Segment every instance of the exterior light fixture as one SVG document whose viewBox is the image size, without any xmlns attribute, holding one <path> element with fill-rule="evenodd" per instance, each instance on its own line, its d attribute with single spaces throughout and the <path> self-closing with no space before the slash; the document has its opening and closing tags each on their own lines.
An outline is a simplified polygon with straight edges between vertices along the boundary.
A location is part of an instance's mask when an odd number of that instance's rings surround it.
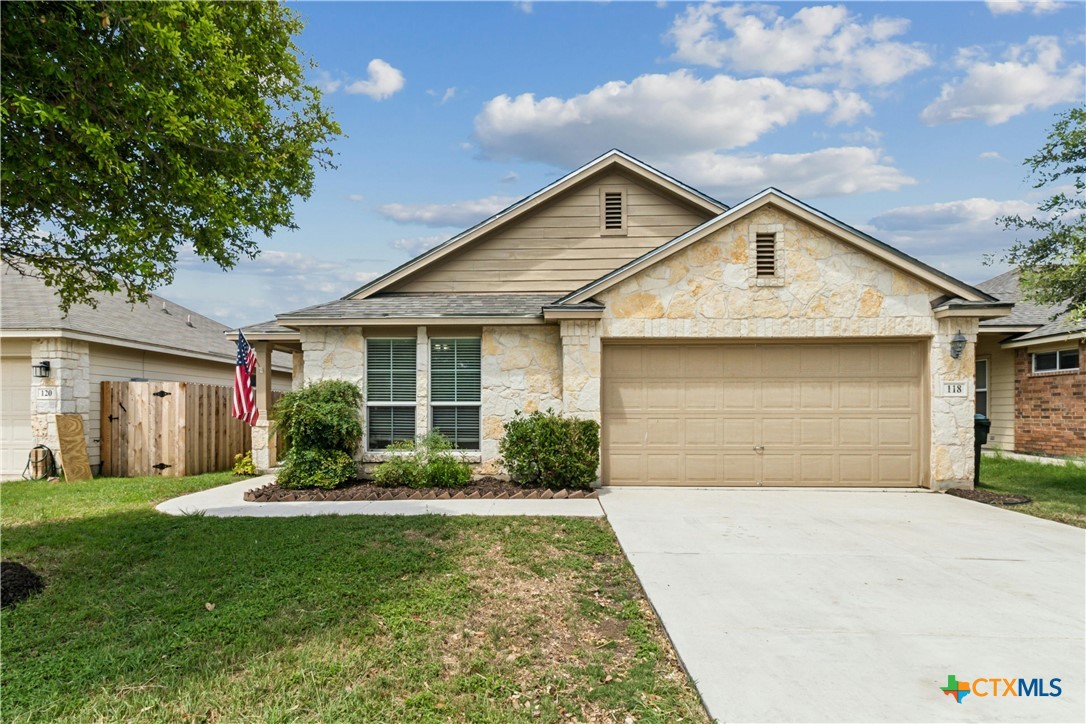
<svg viewBox="0 0 1086 724">
<path fill-rule="evenodd" d="M 50 375 L 51 364 L 47 359 L 37 364 L 32 366 L 33 376 L 37 378 L 46 378 Z"/>
<path fill-rule="evenodd" d="M 963 352 L 967 342 L 967 338 L 959 330 L 950 343 L 950 347 L 951 357 L 954 359 L 959 359 Z"/>
</svg>

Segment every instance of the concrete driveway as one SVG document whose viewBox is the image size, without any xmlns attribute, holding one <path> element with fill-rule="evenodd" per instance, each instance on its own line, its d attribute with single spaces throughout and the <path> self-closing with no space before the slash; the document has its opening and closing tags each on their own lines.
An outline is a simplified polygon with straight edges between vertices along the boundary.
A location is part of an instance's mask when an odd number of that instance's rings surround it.
<svg viewBox="0 0 1086 724">
<path fill-rule="evenodd" d="M 605 488 L 600 499 L 616 534 L 713 717 L 725 722 L 764 721 L 1083 721 L 1086 716 L 1086 531 L 961 499 L 921 491 Z M 986 682 L 959 703 L 941 691 L 950 674 L 959 680 L 1033 678 L 1062 680 L 1060 697 L 988 696 L 993 685 Z"/>
</svg>

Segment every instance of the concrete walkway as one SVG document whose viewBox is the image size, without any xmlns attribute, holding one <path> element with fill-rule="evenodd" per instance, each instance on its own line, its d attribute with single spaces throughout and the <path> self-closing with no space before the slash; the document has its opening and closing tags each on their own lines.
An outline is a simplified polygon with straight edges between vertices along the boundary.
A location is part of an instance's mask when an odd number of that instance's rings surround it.
<svg viewBox="0 0 1086 724">
<path fill-rule="evenodd" d="M 200 514 L 216 517 L 286 517 L 316 515 L 427 515 L 540 516 L 603 517 L 603 511 L 597 499 L 527 500 L 442 500 L 420 501 L 383 501 L 268 503 L 247 502 L 243 498 L 244 492 L 270 483 L 274 478 L 269 475 L 246 480 L 171 499 L 156 506 L 157 510 L 171 515 Z"/>
<path fill-rule="evenodd" d="M 616 534 L 712 716 L 727 722 L 1084 721 L 1086 713 L 1086 531 L 961 499 L 921 491 L 605 488 L 600 501 Z M 1051 678 L 1062 679 L 1059 698 L 966 695 L 960 705 L 941 691 L 951 674 L 960 682 L 991 678 L 1044 678 L 1047 692 Z"/>
</svg>

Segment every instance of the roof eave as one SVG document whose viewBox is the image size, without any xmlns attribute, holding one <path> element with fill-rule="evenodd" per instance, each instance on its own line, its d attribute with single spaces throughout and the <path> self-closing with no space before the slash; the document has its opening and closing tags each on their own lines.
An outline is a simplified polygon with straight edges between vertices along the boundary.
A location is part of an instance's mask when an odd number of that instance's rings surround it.
<svg viewBox="0 0 1086 724">
<path fill-rule="evenodd" d="M 434 315 L 359 317 L 344 318 L 318 317 L 300 319 L 279 318 L 279 323 L 292 328 L 338 326 L 425 326 L 429 325 L 440 326 L 516 325 L 541 324 L 545 321 L 542 314 L 530 315 Z"/>
<path fill-rule="evenodd" d="M 936 319 L 959 317 L 966 317 L 984 319 L 994 319 L 1008 316 L 1012 311 L 1013 303 L 1009 302 L 949 302 L 932 308 Z"/>
<path fill-rule="evenodd" d="M 1044 336 L 1025 339 L 1016 338 L 1002 343 L 1002 347 L 1008 349 L 1025 347 L 1046 344 L 1057 342 L 1071 341 L 1086 338 L 1086 330 L 1080 330 L 1069 332 L 1063 332 Z"/>
</svg>

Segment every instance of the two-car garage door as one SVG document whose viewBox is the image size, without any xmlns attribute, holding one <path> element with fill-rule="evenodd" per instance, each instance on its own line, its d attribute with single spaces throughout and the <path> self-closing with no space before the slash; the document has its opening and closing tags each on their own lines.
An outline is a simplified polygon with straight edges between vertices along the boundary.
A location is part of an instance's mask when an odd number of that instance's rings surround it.
<svg viewBox="0 0 1086 724">
<path fill-rule="evenodd" d="M 701 485 L 918 486 L 921 482 L 923 346 L 916 341 L 873 343 L 793 344 L 607 344 L 603 352 L 603 480 L 612 485 Z"/>
</svg>

